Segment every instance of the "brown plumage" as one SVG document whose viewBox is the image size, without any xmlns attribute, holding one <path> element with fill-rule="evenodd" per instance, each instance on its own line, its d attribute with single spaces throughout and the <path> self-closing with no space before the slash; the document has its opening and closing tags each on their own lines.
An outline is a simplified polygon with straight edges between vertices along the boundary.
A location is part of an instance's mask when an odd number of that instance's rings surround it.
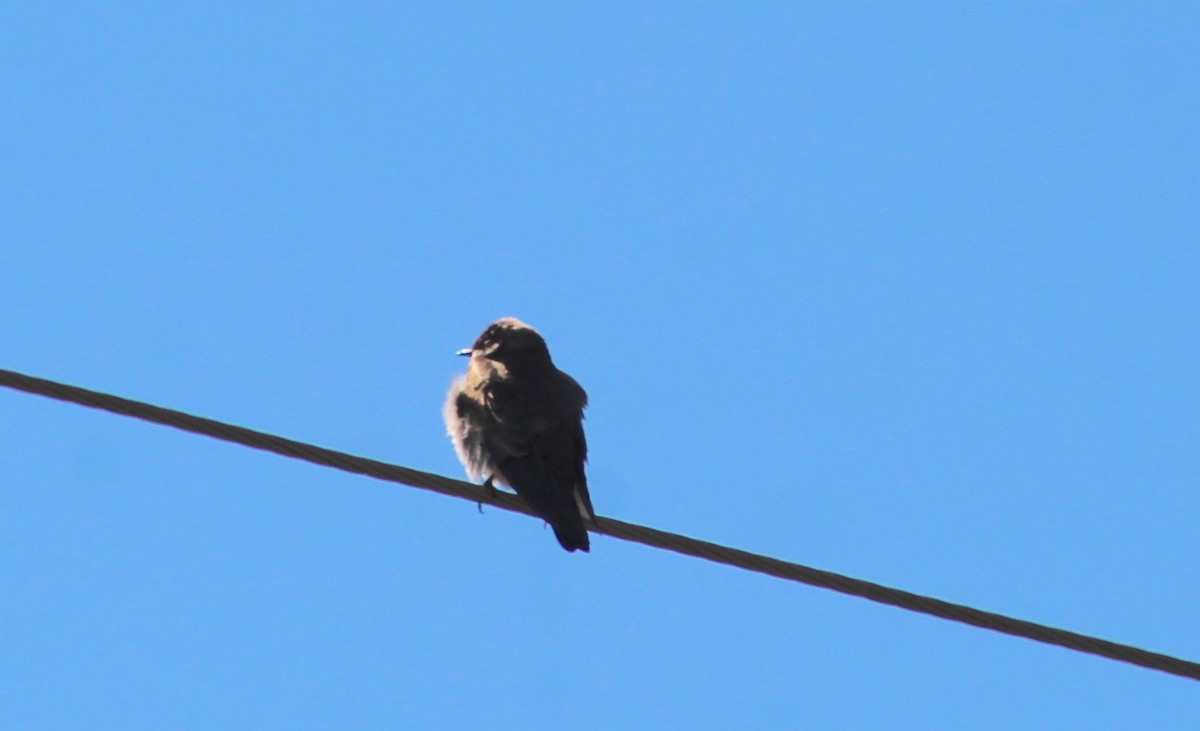
<svg viewBox="0 0 1200 731">
<path fill-rule="evenodd" d="M 584 467 L 587 449 L 582 423 L 588 396 L 575 380 L 554 366 L 544 339 L 533 328 L 512 317 L 493 322 L 469 348 L 459 352 L 472 358 L 466 375 L 453 383 L 444 408 L 445 424 L 470 478 L 490 484 L 493 480 L 512 488 L 552 527 L 562 547 L 569 551 L 590 549 L 586 521 L 596 518 L 588 491 Z"/>
</svg>

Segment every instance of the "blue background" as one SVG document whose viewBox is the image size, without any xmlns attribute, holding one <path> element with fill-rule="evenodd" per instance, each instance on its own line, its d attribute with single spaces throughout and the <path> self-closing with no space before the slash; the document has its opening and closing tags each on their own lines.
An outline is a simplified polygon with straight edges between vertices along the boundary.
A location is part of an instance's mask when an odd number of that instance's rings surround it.
<svg viewBox="0 0 1200 731">
<path fill-rule="evenodd" d="M 987 8 L 928 3 L 612 3 L 599 8 L 567 4 L 10 4 L 0 11 L 0 299 L 0 365 L 421 469 L 462 476 L 439 415 L 462 348 L 496 317 L 515 314 L 542 330 L 558 363 L 590 391 L 591 490 L 600 513 L 1193 659 L 1199 659 L 1200 308 L 1197 4 L 1005 3 Z M 1200 709 L 1194 682 L 600 537 L 589 555 L 565 554 L 537 521 L 104 414 L 5 390 L 0 395 L 0 701 L 9 729 L 627 728 L 1191 728 Z"/>
</svg>

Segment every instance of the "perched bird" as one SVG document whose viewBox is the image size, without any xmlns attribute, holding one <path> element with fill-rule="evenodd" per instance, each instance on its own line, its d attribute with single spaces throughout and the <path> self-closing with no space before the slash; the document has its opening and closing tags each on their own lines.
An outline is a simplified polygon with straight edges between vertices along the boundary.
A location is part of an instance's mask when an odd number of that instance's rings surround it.
<svg viewBox="0 0 1200 731">
<path fill-rule="evenodd" d="M 552 528 L 561 546 L 568 551 L 590 550 L 586 521 L 595 519 L 584 470 L 587 449 L 582 423 L 588 396 L 574 379 L 554 366 L 544 339 L 535 329 L 514 318 L 503 318 L 491 324 L 470 347 L 457 353 L 472 358 L 466 375 L 454 380 L 444 407 L 445 423 L 458 455 L 470 477 L 491 488 L 493 481 L 512 487 Z"/>
</svg>

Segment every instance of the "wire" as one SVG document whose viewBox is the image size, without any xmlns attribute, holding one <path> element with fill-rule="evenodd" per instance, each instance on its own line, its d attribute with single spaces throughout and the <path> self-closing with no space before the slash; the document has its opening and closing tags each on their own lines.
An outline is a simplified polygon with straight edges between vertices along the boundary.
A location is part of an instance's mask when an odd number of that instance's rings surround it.
<svg viewBox="0 0 1200 731">
<path fill-rule="evenodd" d="M 814 586 L 913 611 L 1132 664 L 1200 681 L 1200 663 L 977 609 L 753 553 L 605 517 L 598 517 L 590 530 L 605 535 Z M 519 496 L 436 475 L 353 455 L 121 397 L 0 369 L 0 386 L 116 413 L 310 462 L 529 515 L 535 515 Z"/>
</svg>

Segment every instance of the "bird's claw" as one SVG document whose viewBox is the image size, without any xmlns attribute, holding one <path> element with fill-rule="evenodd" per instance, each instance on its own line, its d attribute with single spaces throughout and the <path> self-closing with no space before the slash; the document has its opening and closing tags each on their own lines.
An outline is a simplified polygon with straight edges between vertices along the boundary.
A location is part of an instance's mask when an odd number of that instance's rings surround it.
<svg viewBox="0 0 1200 731">
<path fill-rule="evenodd" d="M 494 476 L 489 476 L 482 484 L 482 488 L 486 491 L 490 493 L 498 492 L 497 488 L 494 485 Z M 477 503 L 477 508 L 480 514 L 483 514 L 482 506 L 482 502 Z"/>
</svg>

